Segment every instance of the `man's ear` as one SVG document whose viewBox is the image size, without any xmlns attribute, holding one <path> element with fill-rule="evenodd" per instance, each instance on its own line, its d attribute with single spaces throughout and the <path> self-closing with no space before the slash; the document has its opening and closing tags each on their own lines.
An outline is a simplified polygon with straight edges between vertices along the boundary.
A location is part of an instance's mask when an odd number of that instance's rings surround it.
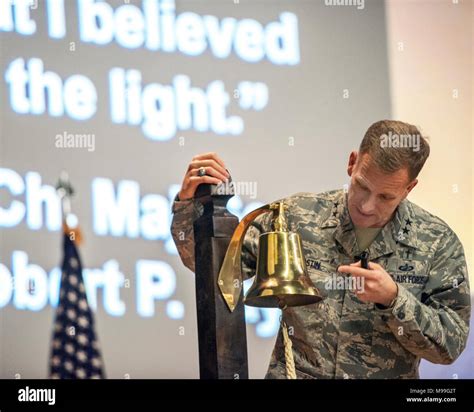
<svg viewBox="0 0 474 412">
<path fill-rule="evenodd" d="M 358 152 L 356 151 L 352 151 L 350 154 L 347 168 L 347 172 L 349 176 L 353 176 L 352 175 L 358 156 Z"/>
<path fill-rule="evenodd" d="M 415 179 L 407 186 L 405 197 L 404 197 L 405 199 L 408 195 L 416 185 L 417 185 L 418 181 L 419 180 Z"/>
</svg>

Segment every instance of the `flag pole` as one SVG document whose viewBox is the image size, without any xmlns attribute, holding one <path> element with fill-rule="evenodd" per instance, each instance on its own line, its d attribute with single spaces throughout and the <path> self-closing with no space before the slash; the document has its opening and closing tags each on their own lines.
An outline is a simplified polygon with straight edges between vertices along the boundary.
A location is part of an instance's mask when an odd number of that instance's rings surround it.
<svg viewBox="0 0 474 412">
<path fill-rule="evenodd" d="M 49 376 L 53 379 L 100 379 L 106 377 L 100 348 L 97 335 L 95 331 L 95 323 L 93 311 L 88 302 L 82 270 L 81 258 L 77 246 L 82 239 L 77 223 L 77 217 L 71 212 L 71 197 L 74 192 L 67 173 L 62 171 L 56 189 L 62 205 L 63 232 L 63 257 L 59 296 L 54 320 L 49 367 Z"/>
</svg>

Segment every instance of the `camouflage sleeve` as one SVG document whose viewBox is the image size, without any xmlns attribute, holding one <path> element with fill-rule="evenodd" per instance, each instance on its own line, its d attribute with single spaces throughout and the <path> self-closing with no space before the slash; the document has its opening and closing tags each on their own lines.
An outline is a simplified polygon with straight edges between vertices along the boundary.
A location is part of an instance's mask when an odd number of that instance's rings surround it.
<svg viewBox="0 0 474 412">
<path fill-rule="evenodd" d="M 462 245 L 454 233 L 450 232 L 442 239 L 434 257 L 434 263 L 430 270 L 429 277 L 420 301 L 401 284 L 393 308 L 381 310 L 388 313 L 387 323 L 395 337 L 408 351 L 433 363 L 448 364 L 453 363 L 465 348 L 469 331 L 469 321 L 471 308 L 469 285 L 466 263 Z"/>
<path fill-rule="evenodd" d="M 195 272 L 194 243 L 194 234 L 193 225 L 194 221 L 200 217 L 203 212 L 202 204 L 192 199 L 181 201 L 176 198 L 172 207 L 173 217 L 171 227 L 171 233 L 181 259 L 184 265 L 192 271 Z"/>
</svg>

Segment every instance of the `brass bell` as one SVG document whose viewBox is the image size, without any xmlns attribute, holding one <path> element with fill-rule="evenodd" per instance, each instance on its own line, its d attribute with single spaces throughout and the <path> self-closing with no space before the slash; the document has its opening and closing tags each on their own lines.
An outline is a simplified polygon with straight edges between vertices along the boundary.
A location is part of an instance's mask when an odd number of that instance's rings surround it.
<svg viewBox="0 0 474 412">
<path fill-rule="evenodd" d="M 270 204 L 270 208 L 273 212 L 272 226 L 274 231 L 261 234 L 259 240 L 256 275 L 253 284 L 245 296 L 244 304 L 259 307 L 277 307 L 282 308 L 307 305 L 319 302 L 322 298 L 318 290 L 314 285 L 308 275 L 301 245 L 301 240 L 298 233 L 288 232 L 283 203 Z"/>
<path fill-rule="evenodd" d="M 224 299 L 231 312 L 235 309 L 240 293 L 242 284 L 241 267 L 241 250 L 246 231 L 252 221 L 261 214 L 269 211 L 273 211 L 272 226 L 273 231 L 261 234 L 259 240 L 256 275 L 253 283 L 244 299 L 245 305 L 260 307 L 278 307 L 282 308 L 312 304 L 320 301 L 322 297 L 308 275 L 302 250 L 300 236 L 296 233 L 288 233 L 284 210 L 286 206 L 281 202 L 277 202 L 259 208 L 245 216 L 235 230 L 221 268 L 218 280 L 218 284 Z"/>
</svg>

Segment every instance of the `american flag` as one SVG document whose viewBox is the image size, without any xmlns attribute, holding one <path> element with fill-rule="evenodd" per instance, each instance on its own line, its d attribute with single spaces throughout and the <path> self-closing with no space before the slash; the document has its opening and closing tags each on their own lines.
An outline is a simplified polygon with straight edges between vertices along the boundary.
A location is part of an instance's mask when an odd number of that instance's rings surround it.
<svg viewBox="0 0 474 412">
<path fill-rule="evenodd" d="M 88 304 L 82 274 L 82 267 L 77 249 L 69 234 L 65 233 L 63 238 L 64 246 L 64 256 L 60 289 L 60 295 L 55 317 L 50 364 L 50 379 L 96 379 L 105 378 L 105 374 L 97 338 L 95 332 L 93 314 Z"/>
</svg>

